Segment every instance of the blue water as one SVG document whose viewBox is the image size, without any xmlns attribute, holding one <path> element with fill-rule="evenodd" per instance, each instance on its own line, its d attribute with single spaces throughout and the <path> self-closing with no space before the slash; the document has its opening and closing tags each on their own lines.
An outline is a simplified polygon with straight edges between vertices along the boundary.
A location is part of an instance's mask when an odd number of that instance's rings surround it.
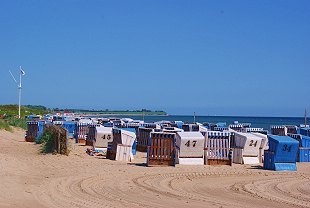
<svg viewBox="0 0 310 208">
<path fill-rule="evenodd" d="M 240 123 L 252 123 L 251 127 L 258 127 L 263 128 L 267 130 L 269 130 L 271 125 L 297 125 L 304 124 L 304 118 L 292 117 L 244 117 L 224 116 L 196 116 L 196 122 L 202 123 L 207 122 L 211 123 L 226 122 L 227 124 L 228 125 L 234 123 L 234 121 L 238 121 Z M 182 121 L 186 123 L 190 123 L 194 122 L 194 117 L 192 116 L 183 116 L 173 115 L 169 115 L 167 116 L 144 116 L 144 121 L 147 122 L 152 122 L 164 120 L 171 121 Z M 143 116 L 127 116 L 135 120 L 143 120 Z M 126 116 L 118 116 L 121 117 L 128 117 Z M 309 118 L 307 123 L 309 124 Z"/>
</svg>

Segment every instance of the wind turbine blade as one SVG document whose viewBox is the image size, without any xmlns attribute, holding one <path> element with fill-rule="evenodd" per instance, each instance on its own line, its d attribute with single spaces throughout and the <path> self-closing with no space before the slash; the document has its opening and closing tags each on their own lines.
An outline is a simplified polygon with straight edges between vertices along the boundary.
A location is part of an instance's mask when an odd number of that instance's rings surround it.
<svg viewBox="0 0 310 208">
<path fill-rule="evenodd" d="M 11 75 L 14 81 L 17 83 L 17 81 L 10 70 L 9 71 L 9 72 Z"/>
<path fill-rule="evenodd" d="M 23 70 L 21 66 L 20 67 L 20 71 L 21 75 L 25 75 L 25 71 Z"/>
</svg>

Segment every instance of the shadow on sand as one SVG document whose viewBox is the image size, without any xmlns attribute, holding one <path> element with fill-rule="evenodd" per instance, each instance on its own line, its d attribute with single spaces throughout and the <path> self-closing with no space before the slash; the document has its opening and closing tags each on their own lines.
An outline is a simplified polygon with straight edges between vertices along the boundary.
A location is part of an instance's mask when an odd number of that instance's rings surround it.
<svg viewBox="0 0 310 208">
<path fill-rule="evenodd" d="M 128 163 L 128 165 L 132 165 L 140 167 L 147 167 L 147 163 Z"/>
<path fill-rule="evenodd" d="M 263 170 L 263 166 L 259 165 L 257 165 L 253 166 L 247 167 L 247 169 L 254 169 Z"/>
</svg>

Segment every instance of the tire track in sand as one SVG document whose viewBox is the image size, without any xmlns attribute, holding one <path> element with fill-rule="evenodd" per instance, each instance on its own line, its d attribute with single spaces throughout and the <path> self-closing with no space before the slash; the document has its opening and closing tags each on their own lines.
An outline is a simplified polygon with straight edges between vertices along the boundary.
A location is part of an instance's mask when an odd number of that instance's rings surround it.
<svg viewBox="0 0 310 208">
<path fill-rule="evenodd" d="M 134 177 L 129 174 L 122 178 L 122 180 L 117 180 L 119 173 L 107 175 L 102 174 L 90 176 L 81 176 L 77 177 L 73 176 L 56 178 L 44 183 L 36 193 L 36 198 L 43 205 L 47 207 L 91 207 L 95 208 L 104 207 L 166 207 L 171 206 L 186 207 L 190 206 L 201 207 L 249 207 L 250 203 L 261 204 L 266 207 L 309 207 L 309 203 L 310 197 L 305 194 L 309 192 L 309 179 L 294 173 L 282 172 L 284 173 L 270 172 L 263 174 L 260 172 L 240 170 L 240 171 L 222 170 L 218 171 L 161 173 L 159 174 L 149 173 L 138 177 Z M 110 180 L 114 182 L 106 183 Z"/>
<path fill-rule="evenodd" d="M 266 179 L 253 181 L 249 183 L 245 182 L 237 183 L 231 186 L 231 190 L 246 193 L 256 198 L 259 198 L 275 202 L 284 204 L 295 207 L 310 207 L 310 197 L 307 191 L 299 191 L 302 190 L 309 190 L 310 181 L 299 175 L 295 174 L 296 175 L 281 175 L 279 176 L 275 175 L 271 177 Z"/>
<path fill-rule="evenodd" d="M 43 206 L 50 207 L 58 207 L 56 208 L 65 207 L 77 207 L 81 208 L 92 207 L 96 208 L 103 207 L 115 207 L 114 205 L 104 198 L 100 197 L 94 192 L 90 189 L 91 185 L 88 180 L 95 180 L 94 177 L 85 178 L 72 176 L 70 177 L 65 177 L 59 178 L 52 180 L 47 184 L 43 184 L 40 190 L 36 192 L 35 196 L 37 200 L 41 202 Z"/>
<path fill-rule="evenodd" d="M 258 193 L 253 191 L 250 187 L 265 183 L 269 181 L 269 177 L 277 177 L 291 179 L 296 179 L 296 174 L 288 172 L 273 172 L 266 175 L 259 172 L 247 172 L 243 171 L 227 172 L 201 172 L 177 173 L 139 177 L 133 179 L 134 183 L 144 189 L 159 194 L 166 195 L 172 197 L 177 197 L 201 203 L 201 204 L 220 207 L 221 206 L 228 206 L 249 207 L 249 204 L 256 202 L 266 206 L 279 207 L 289 207 L 292 205 L 297 206 L 308 207 L 308 196 L 305 196 L 301 193 L 296 193 L 296 199 L 285 200 L 285 199 L 289 193 L 285 194 L 282 192 L 286 189 L 282 188 L 267 192 L 267 195 L 278 195 L 278 201 L 276 198 L 264 197 Z M 299 182 L 295 180 L 285 186 L 289 187 Z M 240 176 L 238 180 L 243 182 L 234 183 L 236 176 Z M 300 199 L 306 199 L 302 202 L 298 201 Z M 241 184 L 241 187 L 237 187 L 236 184 Z M 290 198 L 294 198 L 294 193 Z M 243 205 L 242 200 L 246 201 Z M 266 192 L 266 188 L 262 192 Z M 277 205 L 280 201 L 281 204 Z"/>
</svg>

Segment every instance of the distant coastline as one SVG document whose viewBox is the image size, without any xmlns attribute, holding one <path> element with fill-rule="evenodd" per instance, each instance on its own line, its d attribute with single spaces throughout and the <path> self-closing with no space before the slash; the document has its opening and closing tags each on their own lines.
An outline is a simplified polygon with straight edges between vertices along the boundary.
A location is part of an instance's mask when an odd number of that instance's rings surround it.
<svg viewBox="0 0 310 208">
<path fill-rule="evenodd" d="M 93 110 L 73 109 L 63 109 L 57 110 L 59 109 L 53 109 L 53 112 L 70 113 L 81 114 L 85 115 L 106 116 L 167 116 L 167 113 L 164 111 L 154 111 L 145 109 L 139 110 L 97 110 Z"/>
<path fill-rule="evenodd" d="M 128 113 L 130 114 L 117 114 L 119 113 L 113 114 L 91 114 L 81 113 L 81 115 L 86 116 L 93 116 L 97 117 L 102 116 L 136 116 L 134 117 L 139 116 L 143 117 L 141 116 L 156 117 L 167 117 L 170 115 L 166 114 L 144 114 L 140 113 L 132 114 Z M 78 112 L 77 114 L 79 114 Z"/>
<path fill-rule="evenodd" d="M 150 110 L 146 109 L 136 110 L 111 110 L 107 109 L 103 110 L 91 110 L 67 108 L 50 108 L 40 105 L 21 105 L 21 113 L 22 117 L 33 114 L 40 115 L 51 113 L 72 113 L 85 115 L 96 116 L 145 116 L 158 117 L 162 116 L 165 117 L 170 116 L 174 117 L 177 116 L 194 117 L 194 115 L 182 114 L 169 114 L 162 110 Z M 302 116 L 269 116 L 241 115 L 243 116 L 237 115 L 202 115 L 196 114 L 196 118 L 202 117 L 209 118 L 216 118 L 220 119 L 233 118 L 242 118 L 246 119 L 257 118 L 279 118 L 283 119 L 287 118 L 298 119 L 305 118 Z M 0 106 L 0 115 L 7 115 L 16 116 L 18 113 L 18 105 L 14 104 L 4 104 Z"/>
</svg>

